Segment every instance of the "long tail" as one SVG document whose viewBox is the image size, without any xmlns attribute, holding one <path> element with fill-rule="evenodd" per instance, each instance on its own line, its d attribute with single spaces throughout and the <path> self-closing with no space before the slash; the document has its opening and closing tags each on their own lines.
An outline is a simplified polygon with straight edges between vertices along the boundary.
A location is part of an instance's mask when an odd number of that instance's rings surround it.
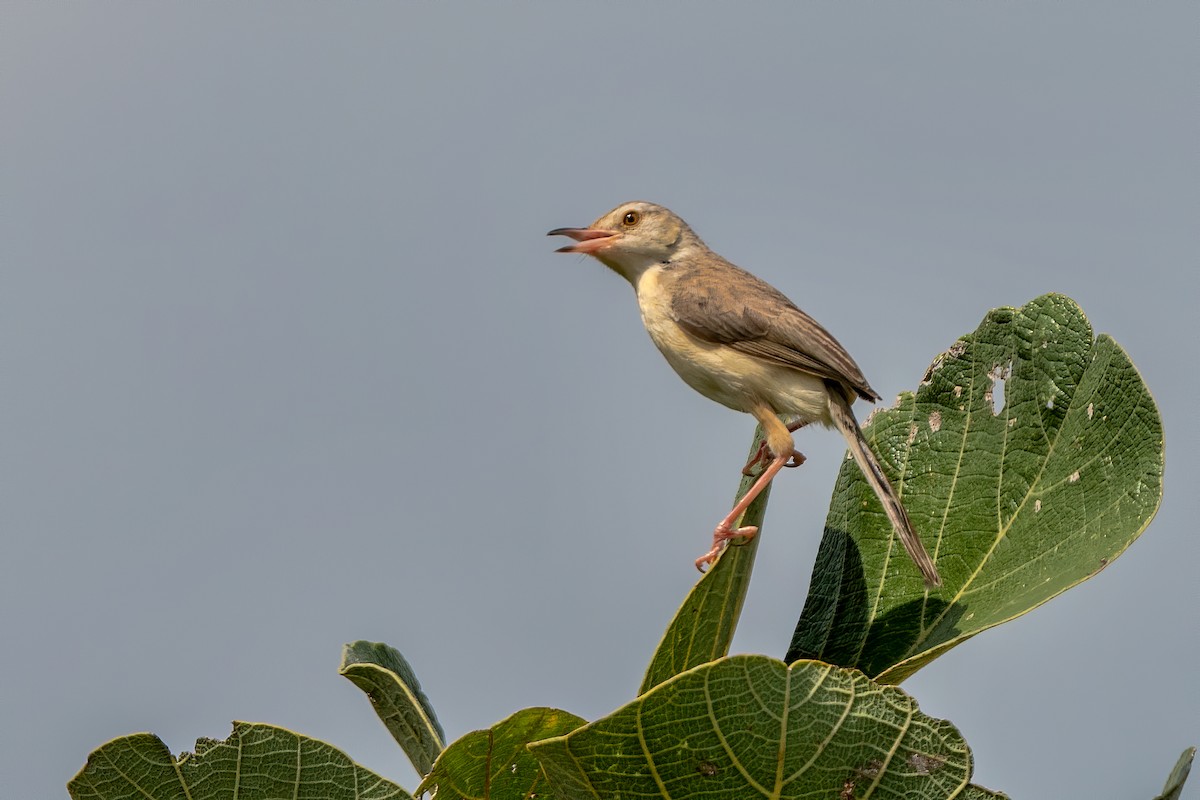
<svg viewBox="0 0 1200 800">
<path fill-rule="evenodd" d="M 861 430 L 840 385 L 834 384 L 829 387 L 829 406 L 833 422 L 843 435 L 856 462 L 879 499 L 905 550 L 923 575 L 926 585 L 931 588 L 942 586 L 942 581 L 935 566 L 914 529 L 904 508 L 894 489 L 888 481 Z"/>
</svg>

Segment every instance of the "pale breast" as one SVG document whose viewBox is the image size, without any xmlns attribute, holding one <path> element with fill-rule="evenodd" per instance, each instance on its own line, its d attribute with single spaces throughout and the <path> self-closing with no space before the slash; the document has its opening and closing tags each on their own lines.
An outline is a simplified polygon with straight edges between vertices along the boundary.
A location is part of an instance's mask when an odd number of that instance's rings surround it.
<svg viewBox="0 0 1200 800">
<path fill-rule="evenodd" d="M 826 424 L 830 422 L 826 390 L 822 378 L 747 355 L 727 346 L 701 340 L 684 331 L 674 320 L 671 309 L 669 279 L 660 267 L 652 267 L 639 278 L 636 289 L 643 322 L 652 340 L 672 367 L 688 385 L 708 398 L 739 411 L 748 411 L 756 402 L 765 402 L 778 413 L 797 416 L 807 421 Z"/>
</svg>

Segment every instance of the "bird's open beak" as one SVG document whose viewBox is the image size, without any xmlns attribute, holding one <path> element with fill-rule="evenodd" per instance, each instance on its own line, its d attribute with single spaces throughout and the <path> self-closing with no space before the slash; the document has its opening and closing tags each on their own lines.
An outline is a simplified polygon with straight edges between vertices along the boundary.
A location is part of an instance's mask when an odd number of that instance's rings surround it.
<svg viewBox="0 0 1200 800">
<path fill-rule="evenodd" d="M 577 243 L 560 248 L 555 252 L 566 253 L 572 253 L 593 254 L 607 245 L 616 234 L 615 232 L 595 229 L 577 228 L 558 228 L 548 232 L 548 236 L 562 235 L 574 239 Z"/>
</svg>

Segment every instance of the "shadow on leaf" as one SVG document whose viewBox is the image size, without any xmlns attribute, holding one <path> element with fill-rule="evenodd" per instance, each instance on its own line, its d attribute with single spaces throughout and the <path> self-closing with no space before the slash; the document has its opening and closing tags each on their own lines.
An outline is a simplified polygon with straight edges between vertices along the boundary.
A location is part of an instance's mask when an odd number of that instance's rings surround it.
<svg viewBox="0 0 1200 800">
<path fill-rule="evenodd" d="M 954 629 L 959 618 L 965 613 L 966 605 L 960 603 L 951 608 L 947 602 L 935 596 L 916 598 L 891 608 L 876 617 L 871 612 L 876 599 L 869 593 L 859 544 L 845 531 L 826 527 L 808 598 L 785 658 L 787 664 L 802 659 L 815 659 L 845 667 L 856 668 L 873 677 L 887 671 L 911 654 L 913 643 L 924 639 L 922 620 L 930 618 L 939 619 L 939 627 Z"/>
</svg>

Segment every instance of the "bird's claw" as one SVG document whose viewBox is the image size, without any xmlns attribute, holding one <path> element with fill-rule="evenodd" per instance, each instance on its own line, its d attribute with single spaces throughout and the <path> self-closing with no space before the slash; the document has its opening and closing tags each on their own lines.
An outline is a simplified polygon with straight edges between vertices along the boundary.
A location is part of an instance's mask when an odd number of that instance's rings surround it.
<svg viewBox="0 0 1200 800">
<path fill-rule="evenodd" d="M 747 477 L 751 477 L 755 475 L 755 468 L 767 461 L 769 461 L 771 457 L 764 441 L 760 446 L 758 451 L 747 463 L 743 468 L 742 474 Z M 800 467 L 807 459 L 802 453 L 794 449 L 789 459 L 783 466 L 791 468 Z"/>
<path fill-rule="evenodd" d="M 771 458 L 765 440 L 759 444 L 759 446 L 755 453 L 749 460 L 742 469 L 742 474 L 747 477 L 751 477 L 755 475 L 755 469 Z"/>
<path fill-rule="evenodd" d="M 713 564 L 717 559 L 728 541 L 737 538 L 752 538 L 758 531 L 758 526 L 745 526 L 734 529 L 727 526 L 718 526 L 714 531 L 712 548 L 695 561 L 696 568 L 702 573 L 706 572 L 706 567 Z"/>
</svg>

